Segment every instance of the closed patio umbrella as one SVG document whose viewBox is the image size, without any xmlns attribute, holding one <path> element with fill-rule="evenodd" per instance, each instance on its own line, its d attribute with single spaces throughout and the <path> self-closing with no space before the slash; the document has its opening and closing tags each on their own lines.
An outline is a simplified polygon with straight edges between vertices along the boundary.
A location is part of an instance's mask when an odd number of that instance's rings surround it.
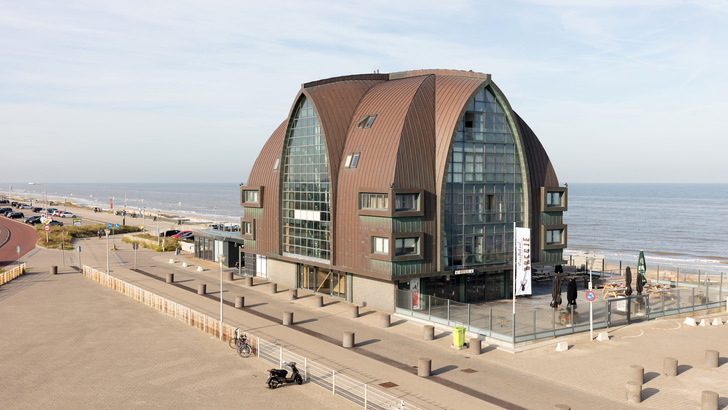
<svg viewBox="0 0 728 410">
<path fill-rule="evenodd" d="M 575 306 L 577 305 L 576 301 L 577 297 L 577 285 L 575 279 L 571 279 L 568 284 L 567 287 L 567 296 L 568 306 Z"/>
<path fill-rule="evenodd" d="M 627 267 L 625 272 L 625 276 L 626 288 L 625 293 L 626 297 L 631 295 L 633 291 L 632 290 L 631 284 L 632 280 L 632 275 L 630 267 Z"/>
<path fill-rule="evenodd" d="M 646 265 L 643 251 L 640 251 L 638 262 L 638 276 L 636 280 L 636 285 L 637 295 L 641 295 L 645 285 L 647 281 L 645 276 L 646 270 Z"/>
<path fill-rule="evenodd" d="M 550 304 L 551 308 L 558 308 L 562 302 L 561 293 L 561 278 L 558 274 L 554 278 L 552 288 L 552 300 Z"/>
</svg>

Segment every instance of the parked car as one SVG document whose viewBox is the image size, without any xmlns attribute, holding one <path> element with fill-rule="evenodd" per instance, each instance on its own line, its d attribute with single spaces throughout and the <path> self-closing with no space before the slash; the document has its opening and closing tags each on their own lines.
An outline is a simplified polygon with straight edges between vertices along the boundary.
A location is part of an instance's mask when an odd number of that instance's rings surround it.
<svg viewBox="0 0 728 410">
<path fill-rule="evenodd" d="M 6 199 L 0 199 L 0 204 L 9 204 L 9 201 Z"/>
<path fill-rule="evenodd" d="M 51 215 L 54 216 L 61 216 L 59 215 L 63 212 L 61 210 L 53 209 L 51 211 Z"/>
<path fill-rule="evenodd" d="M 162 237 L 170 237 L 180 232 L 179 230 L 168 230 L 166 231 L 160 232 L 159 236 Z"/>
<path fill-rule="evenodd" d="M 64 211 L 59 214 L 60 217 L 64 218 L 68 217 L 72 218 L 76 218 L 78 217 L 74 214 L 70 212 L 66 212 Z"/>
<path fill-rule="evenodd" d="M 181 235 L 179 238 L 184 240 L 185 239 L 193 240 L 194 239 L 194 235 L 193 232 L 189 231 L 186 233 Z"/>
<path fill-rule="evenodd" d="M 20 204 L 19 209 L 32 209 L 32 206 L 27 204 Z"/>
<path fill-rule="evenodd" d="M 4 215 L 8 212 L 12 212 L 13 211 L 12 208 L 7 208 L 8 207 L 4 208 L 0 208 L 0 215 L 6 216 Z"/>
<path fill-rule="evenodd" d="M 13 201 L 9 203 L 11 204 L 10 205 L 13 207 L 15 207 L 18 203 L 17 201 Z"/>
<path fill-rule="evenodd" d="M 38 213 L 43 209 L 40 207 L 32 207 L 31 210 L 33 212 Z"/>
<path fill-rule="evenodd" d="M 59 221 L 55 220 L 53 220 L 49 222 L 48 225 L 53 226 L 63 226 L 63 223 Z"/>
<path fill-rule="evenodd" d="M 40 218 L 40 216 L 32 216 L 27 218 L 23 221 L 27 224 L 33 225 L 41 223 Z"/>
<path fill-rule="evenodd" d="M 21 212 L 13 212 L 11 211 L 6 214 L 7 217 L 13 219 L 17 219 L 24 218 L 24 214 Z"/>
<path fill-rule="evenodd" d="M 191 233 L 191 231 L 181 231 L 176 234 L 169 236 L 175 238 L 179 238 L 183 235 L 188 234 L 186 233 Z"/>
</svg>

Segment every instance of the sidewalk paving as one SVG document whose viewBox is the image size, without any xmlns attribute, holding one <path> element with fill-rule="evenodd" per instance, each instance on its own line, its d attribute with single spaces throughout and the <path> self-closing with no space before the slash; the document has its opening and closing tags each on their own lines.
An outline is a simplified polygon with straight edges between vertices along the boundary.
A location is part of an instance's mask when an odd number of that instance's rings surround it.
<svg viewBox="0 0 728 410">
<path fill-rule="evenodd" d="M 224 306 L 225 322 L 273 342 L 315 361 L 338 370 L 371 385 L 390 382 L 398 386 L 383 390 L 421 408 L 551 408 L 558 403 L 568 404 L 573 408 L 698 408 L 703 389 L 719 392 L 721 408 L 728 406 L 728 373 L 726 340 L 728 325 L 692 328 L 681 325 L 682 320 L 666 318 L 608 330 L 612 339 L 606 342 L 590 341 L 588 333 L 539 342 L 525 351 L 514 354 L 491 346 L 485 346 L 483 355 L 471 356 L 467 350 L 458 351 L 450 347 L 453 341 L 448 329 L 437 326 L 435 341 L 424 341 L 422 323 L 393 315 L 392 327 L 384 329 L 379 327 L 378 311 L 360 307 L 361 318 L 349 318 L 349 303 L 326 297 L 324 308 L 313 308 L 314 297 L 299 288 L 299 300 L 290 301 L 286 289 L 280 286 L 277 295 L 269 294 L 264 281 L 256 278 L 254 288 L 245 288 L 243 280 L 225 281 L 223 294 L 226 302 L 234 304 L 234 295 L 245 296 L 245 309 Z M 216 317 L 219 313 L 219 301 L 196 294 L 197 283 L 207 283 L 207 293 L 219 297 L 220 273 L 216 266 L 184 255 L 161 254 L 142 249 L 138 251 L 138 269 L 154 277 L 132 271 L 134 258 L 130 245 L 124 244 L 117 237 L 116 244 L 119 249 L 109 260 L 112 275 Z M 644 365 L 646 376 L 642 404 L 627 406 L 625 389 L 629 367 L 634 364 Z M 104 272 L 106 265 L 106 241 L 94 238 L 77 241 L 83 247 L 82 262 Z M 29 264 L 47 272 L 47 266 L 60 260 L 60 251 L 45 251 L 30 256 Z M 676 357 L 681 365 L 681 373 L 672 379 L 661 374 L 663 357 Z M 721 350 L 721 364 L 716 370 L 703 367 L 705 349 Z M 414 367 L 422 356 L 432 360 L 433 377 L 419 378 Z M 340 347 L 344 331 L 355 331 L 356 348 L 350 349 Z M 281 326 L 283 311 L 294 311 L 294 326 Z M 175 283 L 188 287 L 191 291 L 164 283 L 165 273 L 175 273 Z M 555 344 L 566 339 L 571 347 L 567 352 L 555 352 Z M 66 251 L 67 260 L 77 256 Z M 192 266 L 185 268 L 181 267 L 183 260 Z M 198 265 L 206 269 L 202 272 L 195 271 Z"/>
</svg>

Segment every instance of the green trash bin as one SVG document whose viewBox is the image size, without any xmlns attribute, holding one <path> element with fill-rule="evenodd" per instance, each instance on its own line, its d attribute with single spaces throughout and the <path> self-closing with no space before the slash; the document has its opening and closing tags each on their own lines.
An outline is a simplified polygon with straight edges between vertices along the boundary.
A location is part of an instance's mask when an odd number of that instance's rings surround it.
<svg viewBox="0 0 728 410">
<path fill-rule="evenodd" d="M 457 327 L 453 327 L 453 345 L 456 347 L 462 347 L 464 344 L 464 337 L 465 327 L 459 326 L 455 326 Z"/>
</svg>

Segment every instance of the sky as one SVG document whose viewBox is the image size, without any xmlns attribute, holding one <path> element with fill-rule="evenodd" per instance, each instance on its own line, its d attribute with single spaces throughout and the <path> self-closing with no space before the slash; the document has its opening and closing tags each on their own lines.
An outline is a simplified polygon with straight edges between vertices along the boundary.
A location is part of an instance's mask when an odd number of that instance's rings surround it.
<svg viewBox="0 0 728 410">
<path fill-rule="evenodd" d="M 514 109 L 534 130 L 550 157 L 561 182 L 728 182 L 723 129 L 728 105 L 728 0 L 610 0 L 430 1 L 198 1 L 0 0 L 0 182 L 244 182 L 266 139 L 286 117 L 302 83 L 343 75 L 434 68 L 471 70 L 490 74 Z"/>
</svg>

